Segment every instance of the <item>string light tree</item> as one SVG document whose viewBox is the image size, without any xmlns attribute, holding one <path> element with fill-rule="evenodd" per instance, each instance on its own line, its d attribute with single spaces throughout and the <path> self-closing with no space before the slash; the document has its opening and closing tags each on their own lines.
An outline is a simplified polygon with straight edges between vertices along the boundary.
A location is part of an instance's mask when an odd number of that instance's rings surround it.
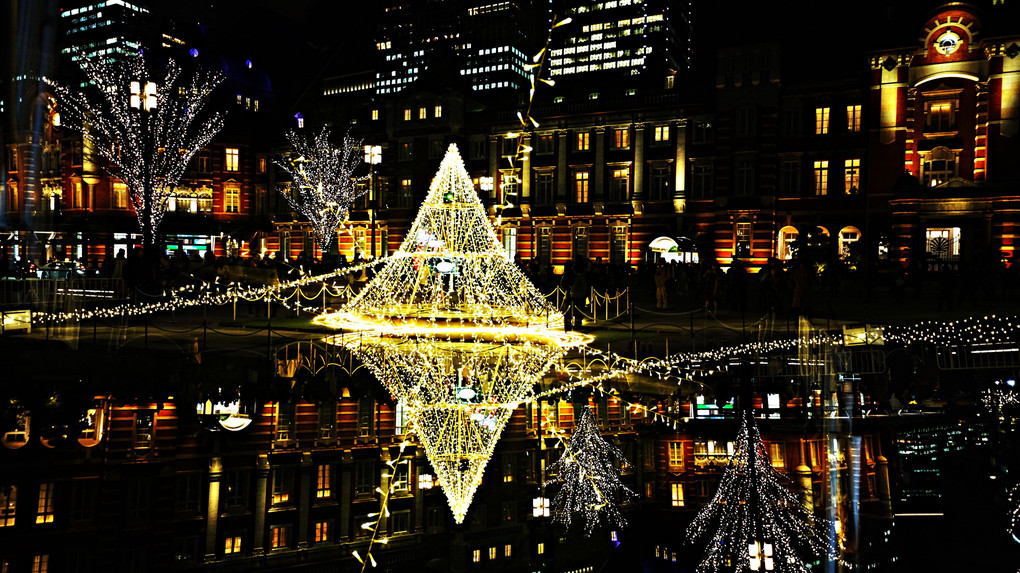
<svg viewBox="0 0 1020 573">
<path fill-rule="evenodd" d="M 168 208 L 168 201 L 194 155 L 209 143 L 223 126 L 224 117 L 221 112 L 202 113 L 211 93 L 224 79 L 222 72 L 195 68 L 187 72 L 173 59 L 168 59 L 163 67 L 161 78 L 153 78 L 146 57 L 140 52 L 115 62 L 102 57 L 86 57 L 81 51 L 75 54 L 76 61 L 91 86 L 87 91 L 75 91 L 48 78 L 43 78 L 53 89 L 61 110 L 63 124 L 82 133 L 87 153 L 98 153 L 105 161 L 101 164 L 110 176 L 124 182 L 141 231 L 146 258 L 154 264 L 157 258 L 158 229 Z"/>
<path fill-rule="evenodd" d="M 751 413 L 745 409 L 735 445 L 735 449 L 714 496 L 687 528 L 687 538 L 691 543 L 710 535 L 705 558 L 697 566 L 697 573 L 732 571 L 774 571 L 784 573 L 808 573 L 811 569 L 810 562 L 804 560 L 839 560 L 832 522 L 815 517 L 801 502 L 789 479 L 774 470 Z"/>
<path fill-rule="evenodd" d="M 585 406 L 581 411 L 579 420 L 571 437 L 564 445 L 564 452 L 560 459 L 549 468 L 549 473 L 556 476 L 543 485 L 560 484 L 560 488 L 553 500 L 554 522 L 562 523 L 569 529 L 575 515 L 583 516 L 585 532 L 590 536 L 603 520 L 610 526 L 625 526 L 626 522 L 619 510 L 617 500 L 637 496 L 620 481 L 620 471 L 615 464 L 618 460 L 622 467 L 630 466 L 618 448 L 606 441 L 602 436 L 589 407 Z"/>
<path fill-rule="evenodd" d="M 293 151 L 293 158 L 282 156 L 273 161 L 291 177 L 292 184 L 281 185 L 278 189 L 293 210 L 305 216 L 311 224 L 322 253 L 326 256 L 337 237 L 337 232 L 347 217 L 352 203 L 366 190 L 359 190 L 358 182 L 370 178 L 368 174 L 357 176 L 353 173 L 361 163 L 362 142 L 346 134 L 338 147 L 331 142 L 329 130 L 325 126 L 316 136 L 309 138 L 301 131 L 291 129 L 285 135 Z"/>
<path fill-rule="evenodd" d="M 534 397 L 533 387 L 553 362 L 570 350 L 591 342 L 591 336 L 559 331 L 548 326 L 562 324 L 562 317 L 505 255 L 455 145 L 450 145 L 425 199 L 400 248 L 390 256 L 366 287 L 338 312 L 317 317 L 316 323 L 344 331 L 326 341 L 344 347 L 363 361 L 403 407 L 437 475 L 457 523 L 462 523 L 500 434 L 517 405 Z"/>
</svg>

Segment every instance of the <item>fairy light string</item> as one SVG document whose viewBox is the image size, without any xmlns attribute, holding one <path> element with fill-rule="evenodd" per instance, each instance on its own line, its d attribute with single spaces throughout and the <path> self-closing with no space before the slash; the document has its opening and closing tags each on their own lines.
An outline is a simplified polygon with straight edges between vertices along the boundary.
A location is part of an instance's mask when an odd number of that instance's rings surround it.
<svg viewBox="0 0 1020 573">
<path fill-rule="evenodd" d="M 819 559 L 839 560 L 839 555 L 832 525 L 829 521 L 815 516 L 790 489 L 794 486 L 788 478 L 773 468 L 755 422 L 750 415 L 744 414 L 736 439 L 735 448 L 715 494 L 687 528 L 686 535 L 689 544 L 707 538 L 705 556 L 695 570 L 699 573 L 752 570 L 773 571 L 784 573 L 807 573 L 811 570 L 809 561 Z"/>
<path fill-rule="evenodd" d="M 322 314 L 314 322 L 342 332 L 325 340 L 341 346 L 362 360 L 397 401 L 415 416 L 418 438 L 435 470 L 456 522 L 463 521 L 495 446 L 514 409 L 533 395 L 533 386 L 566 351 L 589 343 L 591 336 L 559 331 L 549 327 L 562 323 L 562 316 L 505 255 L 455 145 L 451 145 L 400 248 L 388 258 L 372 280 L 338 312 Z"/>
<path fill-rule="evenodd" d="M 400 444 L 398 457 L 385 462 L 389 471 L 381 476 L 388 481 L 388 487 L 385 491 L 379 486 L 375 491 L 381 495 L 379 512 L 368 513 L 367 518 L 375 518 L 375 520 L 362 523 L 360 528 L 372 531 L 364 557 L 357 550 L 353 550 L 352 554 L 361 565 L 361 572 L 363 573 L 369 564 L 373 567 L 377 567 L 377 563 L 372 553 L 373 548 L 376 543 L 384 545 L 389 543 L 389 538 L 380 534 L 380 529 L 390 515 L 388 505 L 396 486 L 395 479 L 396 467 L 401 463 L 405 462 L 405 451 L 412 443 L 406 439 Z M 407 459 L 411 459 L 409 454 Z"/>
<path fill-rule="evenodd" d="M 97 154 L 104 159 L 101 167 L 125 186 L 147 246 L 154 244 L 157 231 L 190 161 L 224 126 L 224 114 L 217 112 L 205 115 L 202 111 L 211 93 L 226 77 L 219 71 L 196 69 L 186 74 L 174 59 L 167 60 L 161 78 L 152 77 L 141 52 L 118 60 L 101 57 L 88 57 L 79 52 L 73 56 L 88 81 L 95 88 L 88 91 L 75 91 L 49 78 L 42 78 L 54 91 L 62 117 L 62 124 L 83 134 L 86 155 Z"/>
<path fill-rule="evenodd" d="M 344 136 L 339 146 L 331 142 L 329 129 L 324 126 L 318 134 L 310 138 L 298 130 L 289 130 L 286 135 L 294 157 L 282 156 L 273 161 L 291 177 L 291 183 L 279 186 L 278 190 L 293 210 L 305 216 L 311 224 L 322 252 L 326 252 L 336 239 L 337 231 L 346 219 L 350 208 L 356 198 L 368 190 L 359 190 L 358 183 L 367 179 L 369 175 L 355 176 L 354 172 L 361 163 L 361 140 L 354 140 L 349 133 Z"/>
</svg>

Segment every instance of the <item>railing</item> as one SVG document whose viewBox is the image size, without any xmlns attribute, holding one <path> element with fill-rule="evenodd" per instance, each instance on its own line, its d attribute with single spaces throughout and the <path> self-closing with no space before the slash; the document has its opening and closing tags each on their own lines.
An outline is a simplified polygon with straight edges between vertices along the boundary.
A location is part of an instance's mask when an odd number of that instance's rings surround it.
<svg viewBox="0 0 1020 573">
<path fill-rule="evenodd" d="M 101 278 L 76 278 L 74 279 L 39 279 L 5 280 L 0 281 L 0 306 L 15 306 L 28 307 L 36 310 L 48 307 L 61 307 L 79 302 L 121 299 L 127 294 L 123 279 Z"/>
<path fill-rule="evenodd" d="M 0 310 L 0 335 L 5 334 L 9 331 L 24 330 L 31 333 L 31 310 L 6 311 Z"/>
</svg>

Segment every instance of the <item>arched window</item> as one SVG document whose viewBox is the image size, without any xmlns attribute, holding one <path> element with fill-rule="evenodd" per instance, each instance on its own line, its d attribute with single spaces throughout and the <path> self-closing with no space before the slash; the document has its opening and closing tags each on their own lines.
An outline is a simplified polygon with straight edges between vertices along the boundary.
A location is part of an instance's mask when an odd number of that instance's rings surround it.
<svg viewBox="0 0 1020 573">
<path fill-rule="evenodd" d="M 957 156 L 955 152 L 945 147 L 937 147 L 927 154 L 922 156 L 922 182 L 925 187 L 932 187 L 946 182 L 957 174 Z"/>
<path fill-rule="evenodd" d="M 799 236 L 799 232 L 794 226 L 785 226 L 779 230 L 776 252 L 780 260 L 789 260 L 793 258 L 794 252 L 794 244 Z"/>
<path fill-rule="evenodd" d="M 861 233 L 858 228 L 851 226 L 844 227 L 839 233 L 838 244 L 839 254 L 841 258 L 849 257 L 851 245 L 861 239 Z"/>
</svg>

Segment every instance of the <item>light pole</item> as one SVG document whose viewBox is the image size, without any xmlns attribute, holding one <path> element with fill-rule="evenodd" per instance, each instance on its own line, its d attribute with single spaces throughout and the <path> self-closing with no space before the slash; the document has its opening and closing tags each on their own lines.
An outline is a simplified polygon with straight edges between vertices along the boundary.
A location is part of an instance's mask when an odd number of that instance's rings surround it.
<svg viewBox="0 0 1020 573">
<path fill-rule="evenodd" d="M 375 203 L 374 190 L 374 166 L 381 163 L 382 150 L 380 145 L 364 145 L 364 160 L 370 166 L 368 208 L 370 220 L 371 254 L 373 261 L 376 257 L 376 236 L 374 207 Z"/>
<path fill-rule="evenodd" d="M 143 161 L 142 218 L 144 222 L 143 231 L 143 260 L 147 261 L 150 272 L 154 270 L 159 259 L 156 253 L 157 244 L 156 231 L 153 221 L 152 156 L 152 137 L 149 131 L 148 119 L 150 113 L 157 109 L 157 85 L 144 78 L 131 81 L 129 85 L 130 96 L 129 101 L 130 107 L 139 111 L 140 128 L 142 137 L 143 147 L 142 159 Z"/>
</svg>

